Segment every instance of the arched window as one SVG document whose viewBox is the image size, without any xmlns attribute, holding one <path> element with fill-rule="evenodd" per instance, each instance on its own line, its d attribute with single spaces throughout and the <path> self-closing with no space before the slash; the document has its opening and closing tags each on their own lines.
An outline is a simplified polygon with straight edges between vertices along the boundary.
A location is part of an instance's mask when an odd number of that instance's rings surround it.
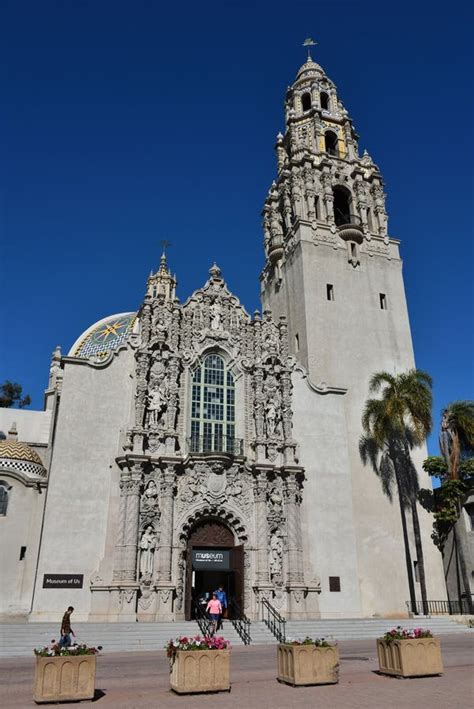
<svg viewBox="0 0 474 709">
<path fill-rule="evenodd" d="M 0 516 L 6 516 L 7 512 L 9 492 L 8 492 L 12 487 L 4 481 L 0 481 Z"/>
<path fill-rule="evenodd" d="M 311 101 L 311 97 L 309 93 L 304 93 L 301 100 L 302 102 L 302 109 L 303 111 L 307 111 L 311 109 L 312 102 Z"/>
<path fill-rule="evenodd" d="M 327 131 L 325 134 L 325 144 L 326 152 L 330 155 L 338 155 L 338 139 L 336 134 L 332 131 Z"/>
<path fill-rule="evenodd" d="M 334 203 L 333 201 L 334 209 L 335 226 L 340 226 L 351 223 L 351 197 L 350 192 L 341 186 L 336 186 L 333 190 Z"/>
<path fill-rule="evenodd" d="M 325 92 L 321 92 L 320 95 L 320 101 L 321 109 L 325 110 L 329 110 L 329 95 Z"/>
<path fill-rule="evenodd" d="M 223 358 L 216 354 L 209 354 L 205 358 L 203 363 L 194 370 L 192 382 L 191 435 L 191 452 L 219 451 L 234 452 L 235 442 L 235 394 L 234 379 Z"/>
</svg>

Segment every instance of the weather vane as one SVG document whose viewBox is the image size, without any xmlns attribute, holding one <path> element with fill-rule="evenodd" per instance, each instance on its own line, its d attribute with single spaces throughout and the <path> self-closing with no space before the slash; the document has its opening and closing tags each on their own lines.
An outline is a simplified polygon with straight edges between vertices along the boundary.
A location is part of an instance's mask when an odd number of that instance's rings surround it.
<svg viewBox="0 0 474 709">
<path fill-rule="evenodd" d="M 161 240 L 160 243 L 162 247 L 163 256 L 164 255 L 166 255 L 166 250 L 169 245 L 170 247 L 170 242 L 166 240 Z"/>
<path fill-rule="evenodd" d="M 317 45 L 317 41 L 316 43 L 311 37 L 305 39 L 302 46 L 308 48 L 308 60 L 312 60 L 312 58 L 310 52 L 310 48 Z"/>
</svg>

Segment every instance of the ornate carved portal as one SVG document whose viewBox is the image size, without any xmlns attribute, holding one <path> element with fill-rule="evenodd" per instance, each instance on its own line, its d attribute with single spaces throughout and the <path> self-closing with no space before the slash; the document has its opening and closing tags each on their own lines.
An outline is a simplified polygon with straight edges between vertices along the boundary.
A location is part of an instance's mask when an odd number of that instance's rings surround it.
<svg viewBox="0 0 474 709">
<path fill-rule="evenodd" d="M 205 519 L 192 529 L 188 537 L 185 562 L 186 568 L 185 614 L 187 621 L 193 617 L 192 600 L 204 599 L 205 594 L 210 594 L 222 585 L 227 594 L 229 602 L 233 602 L 243 609 L 244 595 L 244 545 L 235 546 L 234 533 L 224 524 L 220 521 L 215 519 Z M 193 551 L 202 550 L 222 550 L 229 553 L 229 562 L 223 570 L 215 569 L 197 570 L 193 568 Z"/>
</svg>

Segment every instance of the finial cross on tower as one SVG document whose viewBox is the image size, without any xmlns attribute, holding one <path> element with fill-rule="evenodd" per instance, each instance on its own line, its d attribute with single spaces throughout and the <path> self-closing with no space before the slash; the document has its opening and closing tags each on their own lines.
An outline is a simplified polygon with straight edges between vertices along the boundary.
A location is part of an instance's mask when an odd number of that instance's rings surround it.
<svg viewBox="0 0 474 709">
<path fill-rule="evenodd" d="M 310 48 L 317 45 L 317 41 L 316 43 L 311 37 L 305 39 L 302 46 L 308 48 L 308 61 L 311 61 L 312 59 L 310 52 Z"/>
<path fill-rule="evenodd" d="M 166 240 L 161 240 L 160 243 L 162 247 L 162 251 L 163 255 L 166 255 L 166 250 L 169 245 L 170 247 L 170 242 Z"/>
</svg>

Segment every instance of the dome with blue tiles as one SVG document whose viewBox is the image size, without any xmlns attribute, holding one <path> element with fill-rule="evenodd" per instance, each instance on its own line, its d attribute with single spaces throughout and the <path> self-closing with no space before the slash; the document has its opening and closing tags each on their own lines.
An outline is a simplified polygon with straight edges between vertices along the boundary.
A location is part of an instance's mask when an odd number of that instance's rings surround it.
<svg viewBox="0 0 474 709">
<path fill-rule="evenodd" d="M 88 359 L 92 358 L 99 361 L 107 358 L 111 352 L 115 351 L 122 345 L 126 344 L 128 336 L 135 328 L 137 321 L 137 312 L 131 312 L 129 313 L 122 313 L 107 317 L 97 322 L 86 330 L 76 341 L 69 352 L 69 356 Z"/>
</svg>

